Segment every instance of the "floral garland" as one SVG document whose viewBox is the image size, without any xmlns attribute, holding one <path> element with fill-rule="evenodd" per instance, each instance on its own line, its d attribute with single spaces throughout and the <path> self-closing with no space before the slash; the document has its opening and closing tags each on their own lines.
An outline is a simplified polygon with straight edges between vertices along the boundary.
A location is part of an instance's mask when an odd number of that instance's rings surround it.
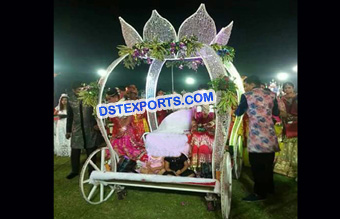
<svg viewBox="0 0 340 219">
<path fill-rule="evenodd" d="M 225 114 L 227 111 L 229 105 L 233 108 L 238 106 L 237 98 L 236 85 L 232 79 L 226 76 L 222 76 L 220 77 L 215 79 L 210 82 L 208 82 L 208 84 L 215 92 L 220 91 L 221 93 L 221 97 L 220 101 L 217 105 L 217 109 L 220 114 Z"/>
<path fill-rule="evenodd" d="M 120 57 L 128 54 L 127 58 L 124 59 L 124 64 L 126 68 L 133 69 L 136 65 L 139 66 L 143 62 L 149 64 L 153 63 L 149 57 L 153 57 L 159 60 L 163 61 L 166 56 L 174 55 L 178 53 L 178 56 L 183 58 L 190 55 L 203 46 L 203 44 L 198 42 L 196 37 L 183 37 L 180 42 L 159 42 L 157 38 L 152 41 L 147 41 L 135 44 L 132 48 L 128 47 L 124 45 L 120 45 L 117 47 L 119 51 L 118 53 Z"/>
<path fill-rule="evenodd" d="M 204 64 L 202 60 L 203 59 L 194 59 L 192 60 L 186 60 L 174 61 L 170 61 L 166 62 L 166 67 L 174 67 L 178 68 L 182 70 L 185 66 L 186 67 L 190 69 L 194 69 L 193 70 L 197 71 L 198 67 L 201 65 L 203 66 Z"/>
<path fill-rule="evenodd" d="M 137 65 L 138 67 L 141 63 L 152 64 L 151 56 L 159 60 L 163 61 L 165 57 L 177 54 L 180 59 L 180 61 L 167 62 L 166 66 L 169 67 L 173 66 L 177 67 L 181 69 L 185 66 L 196 71 L 199 65 L 204 65 L 201 59 L 191 60 L 184 60 L 185 57 L 189 57 L 201 48 L 203 47 L 203 44 L 197 41 L 197 37 L 193 36 L 189 37 L 184 37 L 178 42 L 170 41 L 172 42 L 159 42 L 156 38 L 152 41 L 137 43 L 131 48 L 124 45 L 120 45 L 116 48 L 120 51 L 118 53 L 120 57 L 129 54 L 124 60 L 124 66 L 129 69 L 134 69 Z M 217 44 L 211 44 L 212 47 L 217 53 L 221 58 L 223 62 L 226 61 L 232 61 L 234 57 L 235 53 L 234 49 L 229 46 L 225 46 Z"/>
<path fill-rule="evenodd" d="M 98 103 L 99 91 L 99 84 L 96 82 L 91 82 L 91 83 L 87 85 L 84 82 L 83 87 L 83 89 L 79 92 L 79 96 L 78 99 L 83 101 L 83 104 L 88 106 L 93 107 L 93 115 L 96 116 L 96 107 Z"/>
<path fill-rule="evenodd" d="M 214 44 L 211 45 L 211 46 L 217 53 L 221 58 L 223 63 L 227 62 L 228 61 L 233 62 L 233 58 L 235 57 L 235 51 L 233 47 L 228 46 L 224 45 L 220 45 L 216 43 Z"/>
</svg>

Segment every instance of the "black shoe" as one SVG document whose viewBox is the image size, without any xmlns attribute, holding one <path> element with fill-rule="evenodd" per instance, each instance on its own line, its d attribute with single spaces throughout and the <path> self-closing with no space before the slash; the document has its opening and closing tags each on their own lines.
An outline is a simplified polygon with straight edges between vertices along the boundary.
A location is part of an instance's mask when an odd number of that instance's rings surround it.
<svg viewBox="0 0 340 219">
<path fill-rule="evenodd" d="M 212 163 L 208 163 L 208 178 L 212 178 Z"/>
<path fill-rule="evenodd" d="M 118 196 L 118 200 L 123 200 L 124 198 L 123 194 L 119 193 L 117 194 Z"/>
<path fill-rule="evenodd" d="M 201 178 L 205 178 L 205 164 L 203 163 L 201 163 L 201 167 L 200 176 Z"/>
<path fill-rule="evenodd" d="M 117 193 L 118 197 L 118 200 L 123 200 L 125 198 L 126 194 L 123 189 L 122 191 L 121 191 Z"/>
<path fill-rule="evenodd" d="M 208 178 L 209 171 L 209 167 L 207 163 L 203 163 L 201 164 L 202 166 L 202 170 L 201 177 L 204 178 Z"/>
<path fill-rule="evenodd" d="M 78 174 L 79 173 L 74 173 L 72 172 L 65 178 L 70 179 L 71 179 L 77 176 Z"/>
<path fill-rule="evenodd" d="M 127 196 L 127 190 L 125 189 L 120 192 L 124 195 L 122 196 Z"/>
<path fill-rule="evenodd" d="M 248 202 L 261 201 L 266 199 L 266 198 L 255 194 L 251 194 L 246 197 L 241 200 Z"/>
</svg>

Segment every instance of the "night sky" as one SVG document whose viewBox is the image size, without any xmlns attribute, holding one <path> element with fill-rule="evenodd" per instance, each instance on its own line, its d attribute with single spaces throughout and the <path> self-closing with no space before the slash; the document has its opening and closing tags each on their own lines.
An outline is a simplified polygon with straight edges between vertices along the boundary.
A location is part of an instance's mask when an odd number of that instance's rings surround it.
<svg viewBox="0 0 340 219">
<path fill-rule="evenodd" d="M 214 20 L 218 31 L 234 20 L 232 32 L 228 45 L 234 47 L 236 53 L 233 63 L 241 75 L 257 75 L 265 82 L 269 82 L 277 73 L 283 71 L 291 74 L 289 80 L 296 84 L 297 76 L 292 70 L 293 66 L 297 65 L 297 0 L 265 0 L 185 1 L 181 0 L 165 1 L 133 1 L 101 0 L 89 1 L 67 0 L 63 1 L 54 0 L 54 71 L 61 74 L 55 77 L 55 95 L 58 99 L 60 95 L 66 89 L 70 92 L 70 86 L 75 79 L 88 83 L 99 78 L 97 70 L 101 68 L 106 69 L 118 56 L 117 45 L 125 45 L 118 17 L 120 16 L 137 30 L 142 37 L 144 25 L 150 17 L 153 9 L 157 10 L 160 15 L 170 21 L 177 32 L 182 22 L 196 11 L 202 2 L 204 3 L 209 14 Z M 110 76 L 107 86 L 111 86 L 134 84 L 140 89 L 144 89 L 148 67 L 146 64 L 131 70 L 126 69 L 121 63 Z M 182 70 L 174 69 L 175 83 L 175 90 L 179 91 L 183 89 L 194 91 L 200 83 L 207 83 L 209 77 L 205 67 L 200 67 L 197 72 L 186 68 Z M 171 91 L 171 70 L 164 67 L 160 75 L 158 87 Z M 187 85 L 183 82 L 188 75 L 195 78 L 197 82 L 193 85 Z"/>
</svg>

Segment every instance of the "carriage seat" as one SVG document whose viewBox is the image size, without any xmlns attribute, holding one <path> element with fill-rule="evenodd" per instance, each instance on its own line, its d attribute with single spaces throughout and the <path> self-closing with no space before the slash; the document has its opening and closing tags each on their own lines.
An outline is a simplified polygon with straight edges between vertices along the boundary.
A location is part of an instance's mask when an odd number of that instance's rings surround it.
<svg viewBox="0 0 340 219">
<path fill-rule="evenodd" d="M 145 147 L 148 155 L 153 156 L 172 157 L 176 157 L 183 153 L 188 156 L 190 146 L 188 143 L 188 138 L 186 134 L 190 131 L 191 126 L 192 114 L 192 109 L 183 109 L 174 112 L 164 118 L 162 122 L 156 130 L 148 134 L 144 137 Z"/>
</svg>

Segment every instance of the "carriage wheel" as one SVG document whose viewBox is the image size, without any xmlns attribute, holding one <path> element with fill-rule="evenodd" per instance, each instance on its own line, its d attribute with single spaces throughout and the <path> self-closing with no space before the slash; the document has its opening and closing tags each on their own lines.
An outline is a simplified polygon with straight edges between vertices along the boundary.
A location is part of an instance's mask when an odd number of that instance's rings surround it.
<svg viewBox="0 0 340 219">
<path fill-rule="evenodd" d="M 231 204 L 232 190 L 232 169 L 231 160 L 229 152 L 226 152 L 224 155 L 223 160 L 221 164 L 222 171 L 221 172 L 221 207 L 222 215 L 223 219 L 228 219 L 229 217 Z"/>
<path fill-rule="evenodd" d="M 233 173 L 236 179 L 240 179 L 239 178 L 241 175 L 242 168 L 243 162 L 243 145 L 242 136 L 238 136 L 237 143 L 234 148 L 234 152 L 233 161 L 234 159 Z"/>
<path fill-rule="evenodd" d="M 89 176 L 88 171 L 90 164 L 95 170 L 103 172 L 108 172 L 112 169 L 116 170 L 116 161 L 112 166 L 111 161 L 106 155 L 106 150 L 108 150 L 108 147 L 99 148 L 92 153 L 90 155 L 85 162 L 82 168 L 80 175 L 80 179 L 79 183 L 81 191 L 83 197 L 88 203 L 93 204 L 99 204 L 107 200 L 114 192 L 117 187 L 112 185 L 106 186 L 100 182 L 94 185 L 89 183 Z M 91 160 L 95 155 L 97 156 L 96 163 Z"/>
</svg>

